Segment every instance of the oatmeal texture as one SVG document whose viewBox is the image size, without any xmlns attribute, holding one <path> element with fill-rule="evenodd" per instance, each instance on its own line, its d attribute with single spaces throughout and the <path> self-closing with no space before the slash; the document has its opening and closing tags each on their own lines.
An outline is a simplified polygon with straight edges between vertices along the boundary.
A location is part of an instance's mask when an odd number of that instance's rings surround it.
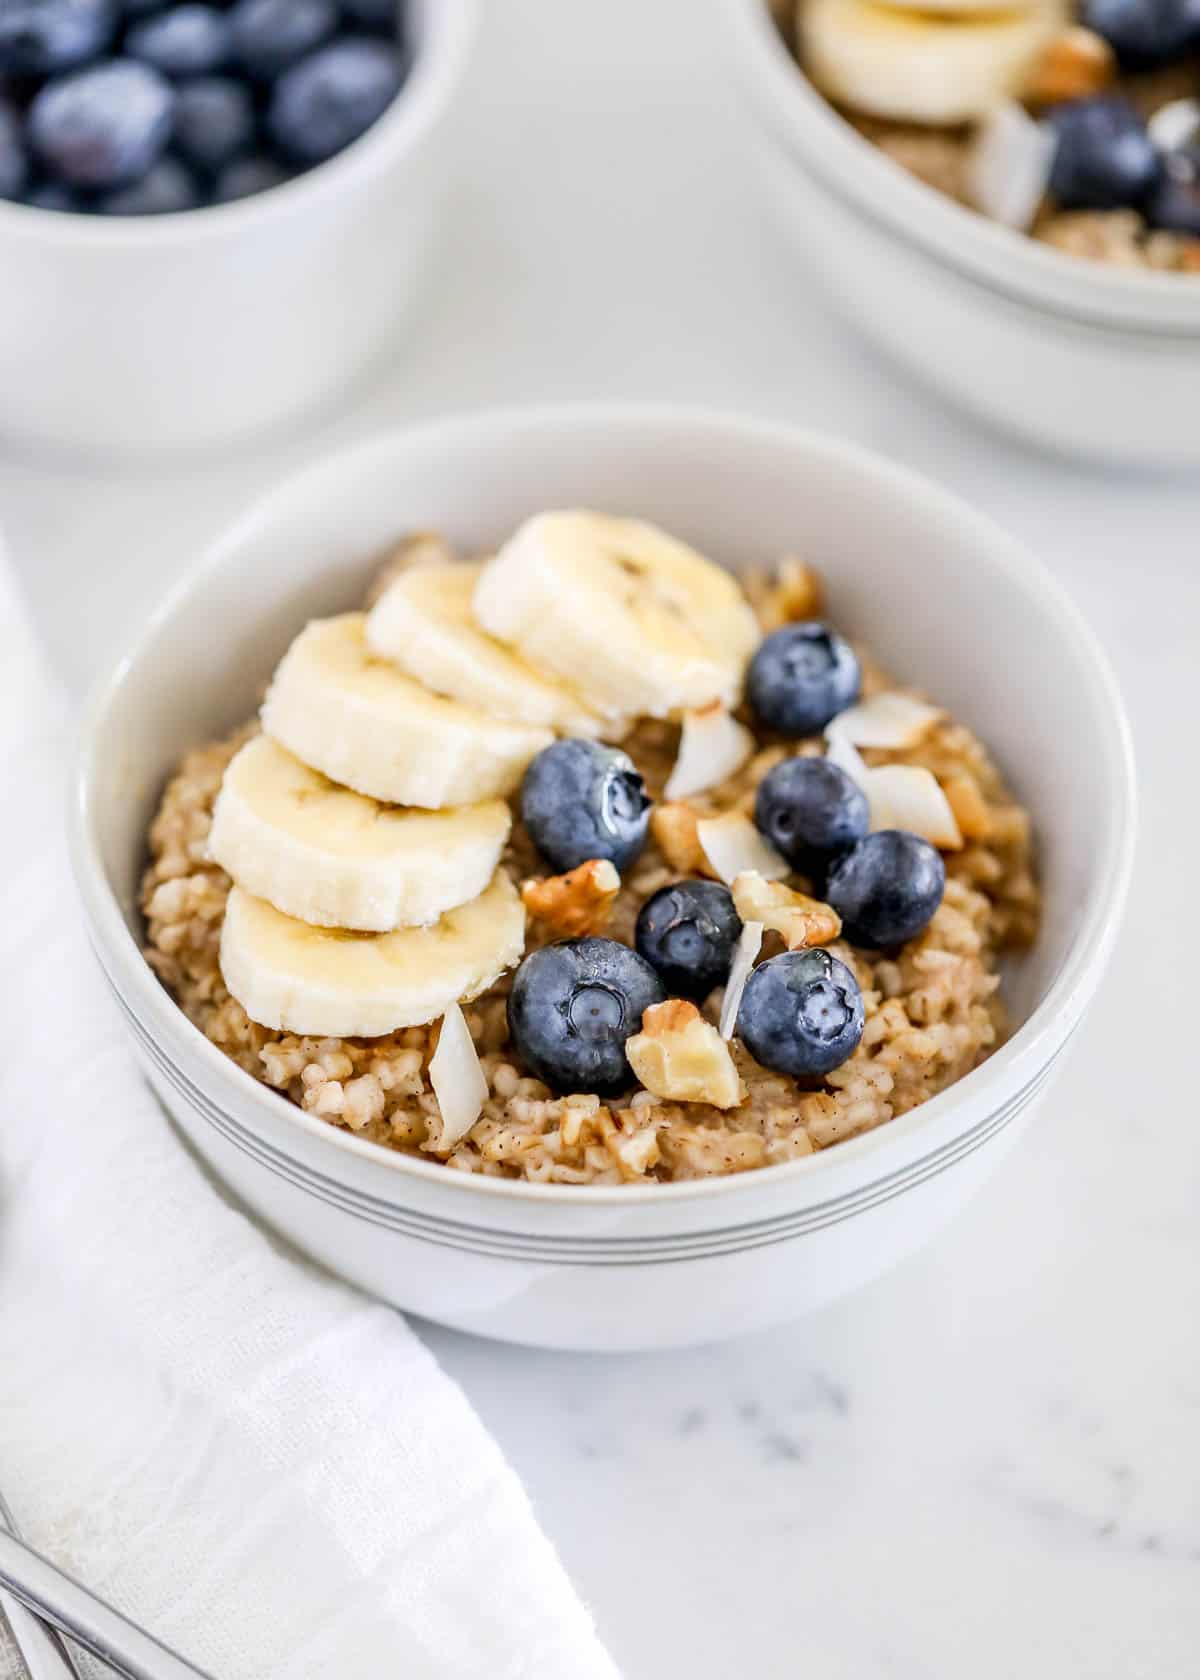
<svg viewBox="0 0 1200 1680">
<path fill-rule="evenodd" d="M 439 1026 L 414 1027 L 379 1039 L 316 1039 L 269 1030 L 253 1023 L 224 987 L 217 957 L 229 879 L 206 855 L 211 814 L 226 765 L 257 725 L 188 753 L 167 788 L 150 830 L 150 858 L 142 890 L 147 960 L 193 1023 L 247 1072 L 319 1118 L 384 1146 L 442 1161 L 453 1170 L 560 1183 L 609 1184 L 701 1178 L 793 1160 L 888 1122 L 969 1073 L 1004 1035 L 996 959 L 1035 938 L 1039 909 L 1028 815 L 1014 800 L 982 744 L 966 727 L 944 717 L 916 747 L 902 752 L 866 751 L 867 762 L 922 764 L 940 779 L 966 842 L 946 857 L 948 880 L 944 900 L 926 931 L 896 954 L 865 953 L 839 940 L 828 948 L 853 970 L 863 990 L 865 1034 L 853 1057 L 809 1090 L 756 1064 L 735 1038 L 730 1048 L 746 1098 L 735 1108 L 666 1100 L 641 1088 L 619 1105 L 586 1095 L 559 1097 L 516 1065 L 507 1039 L 506 1000 L 510 976 L 463 1008 L 491 1094 L 478 1121 L 454 1148 L 439 1152 L 440 1116 L 428 1075 Z M 819 583 L 809 569 L 787 560 L 776 573 L 751 576 L 747 592 L 767 628 L 819 609 Z M 820 753 L 817 741 L 767 743 L 724 785 L 687 803 L 701 816 L 734 809 L 751 814 L 758 783 L 771 767 L 792 752 Z M 678 877 L 652 836 L 608 911 L 605 935 L 631 944 L 637 911 L 650 894 Z M 674 762 L 679 730 L 668 723 L 642 722 L 624 742 L 657 799 Z M 546 872 L 518 822 L 504 863 L 518 883 Z M 866 696 L 893 686 L 860 648 Z M 554 922 L 529 919 L 527 949 L 555 938 Z M 715 1025 L 721 1009 L 718 990 L 702 1012 Z M 784 949 L 779 935 L 767 933 L 763 955 Z"/>
</svg>

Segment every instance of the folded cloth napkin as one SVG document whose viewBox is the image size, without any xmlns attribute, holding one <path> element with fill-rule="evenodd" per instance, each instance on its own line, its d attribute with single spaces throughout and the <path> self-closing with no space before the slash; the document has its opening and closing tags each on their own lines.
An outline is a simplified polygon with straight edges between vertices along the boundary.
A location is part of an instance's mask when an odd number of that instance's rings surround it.
<svg viewBox="0 0 1200 1680">
<path fill-rule="evenodd" d="M 138 1074 L 85 942 L 62 841 L 67 707 L 45 678 L 0 553 L 0 1020 L 0 1483 L 28 1539 L 220 1680 L 397 1677 L 407 1680 L 615 1680 L 616 1673 L 514 1476 L 464 1397 L 397 1313 L 367 1300 L 281 1248 L 221 1196 L 179 1139 Z M 22 1672 L 0 1635 L 0 1677 Z"/>
</svg>

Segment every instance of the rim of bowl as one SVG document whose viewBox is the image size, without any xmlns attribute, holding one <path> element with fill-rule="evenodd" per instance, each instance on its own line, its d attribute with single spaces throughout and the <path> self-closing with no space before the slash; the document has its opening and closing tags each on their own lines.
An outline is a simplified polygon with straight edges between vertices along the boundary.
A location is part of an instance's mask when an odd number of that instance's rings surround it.
<svg viewBox="0 0 1200 1680">
<path fill-rule="evenodd" d="M 744 67 L 764 100 L 771 127 L 819 173 L 826 185 L 902 239 L 1004 295 L 1065 316 L 1082 325 L 1106 325 L 1146 334 L 1200 335 L 1200 279 L 1169 272 L 1131 269 L 1078 259 L 983 216 L 915 178 L 863 136 L 817 91 L 789 50 L 770 15 L 766 0 L 721 0 Z"/>
<path fill-rule="evenodd" d="M 464 73 L 478 24 L 480 0 L 415 0 L 420 17 L 409 73 L 391 105 L 367 131 L 336 156 L 281 184 L 232 203 L 152 216 L 105 217 L 76 212 L 49 211 L 9 201 L 0 201 L 0 235 L 80 247 L 127 249 L 233 236 L 250 225 L 305 211 L 309 205 L 379 173 L 398 156 L 412 151 L 439 119 Z"/>
<path fill-rule="evenodd" d="M 458 1193 L 543 1202 L 634 1205 L 743 1195 L 768 1175 L 771 1185 L 886 1155 L 933 1126 L 966 1096 L 980 1099 L 990 1087 L 993 1108 L 1019 1087 L 1028 1069 L 1046 1065 L 1075 1028 L 1098 983 L 1121 920 L 1133 866 L 1136 786 L 1131 733 L 1115 675 L 1095 635 L 1061 584 L 1026 548 L 951 492 L 855 443 L 818 432 L 687 405 L 577 403 L 510 407 L 442 418 L 368 438 L 297 471 L 245 507 L 143 621 L 126 652 L 94 684 L 81 716 L 69 816 L 69 839 L 75 878 L 107 972 L 173 1064 L 179 1065 L 173 1047 L 199 1058 L 208 1077 L 254 1108 L 289 1120 L 328 1149 L 331 1165 L 342 1150 L 393 1174 L 394 1185 L 410 1174 Z M 96 733 L 131 669 L 193 594 L 248 540 L 269 526 L 300 488 L 341 477 L 349 465 L 405 447 L 454 449 L 464 437 L 506 448 L 516 433 L 588 431 L 600 426 L 617 431 L 650 428 L 675 439 L 799 450 L 881 480 L 918 507 L 968 533 L 979 560 L 1017 582 L 1074 648 L 1094 705 L 1107 718 L 1111 774 L 1117 787 L 1097 885 L 1079 930 L 1039 1004 L 1008 1041 L 962 1080 L 887 1124 L 801 1159 L 745 1173 L 684 1182 L 604 1186 L 545 1184 L 457 1172 L 354 1136 L 304 1112 L 240 1068 L 190 1022 L 145 961 L 104 872 L 93 835 L 91 794 Z"/>
</svg>

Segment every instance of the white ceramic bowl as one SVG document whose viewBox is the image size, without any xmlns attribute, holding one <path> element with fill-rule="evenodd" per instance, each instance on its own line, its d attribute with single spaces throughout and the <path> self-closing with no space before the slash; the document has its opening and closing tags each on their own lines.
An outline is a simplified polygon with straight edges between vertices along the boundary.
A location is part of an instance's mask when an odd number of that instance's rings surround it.
<svg viewBox="0 0 1200 1680">
<path fill-rule="evenodd" d="M 852 446 L 792 431 L 681 411 L 587 409 L 503 413 L 449 421 L 361 446 L 295 479 L 246 514 L 157 612 L 89 704 L 72 822 L 74 859 L 93 943 L 155 1089 L 197 1149 L 246 1204 L 319 1260 L 394 1304 L 466 1330 L 517 1341 L 586 1349 L 638 1348 L 712 1339 L 789 1318 L 862 1284 L 926 1241 L 983 1180 L 1026 1121 L 1102 976 L 1125 895 L 1133 848 L 1133 776 L 1124 714 L 1103 656 L 1055 581 L 1011 541 L 950 496 Z M 136 901 L 148 816 L 180 753 L 247 717 L 271 668 L 307 617 L 358 601 L 374 554 L 408 527 L 440 527 L 469 551 L 494 542 L 537 508 L 575 503 L 638 514 L 660 522 L 734 568 L 799 550 L 826 572 L 834 619 L 876 647 L 901 677 L 921 682 L 986 735 L 1037 820 L 1048 913 L 1041 943 L 1014 969 L 1007 994 L 1021 1028 L 986 1064 L 947 1093 L 873 1133 L 793 1164 L 705 1183 L 625 1188 L 538 1186 L 466 1175 L 370 1145 L 305 1114 L 240 1071 L 189 1024 L 140 957 Z"/>
<path fill-rule="evenodd" d="M 754 150 L 754 172 L 771 217 L 798 262 L 821 269 L 843 309 L 878 346 L 917 377 L 993 422 L 1049 449 L 1149 466 L 1185 467 L 1200 464 L 1200 429 L 1195 420 L 1195 392 L 1200 376 L 1200 280 L 1181 275 L 1128 270 L 1077 260 L 977 215 L 919 182 L 854 131 L 807 82 L 778 35 L 764 0 L 720 0 L 731 68 L 743 96 Z"/>
<path fill-rule="evenodd" d="M 284 186 L 228 206 L 151 218 L 105 218 L 56 213 L 0 202 L 0 431 L 42 444 L 103 455 L 221 444 L 301 416 L 349 382 L 403 323 L 431 255 L 454 145 L 450 117 L 468 64 L 479 0 L 411 0 L 416 61 L 394 105 L 366 135 L 337 158 Z"/>
</svg>

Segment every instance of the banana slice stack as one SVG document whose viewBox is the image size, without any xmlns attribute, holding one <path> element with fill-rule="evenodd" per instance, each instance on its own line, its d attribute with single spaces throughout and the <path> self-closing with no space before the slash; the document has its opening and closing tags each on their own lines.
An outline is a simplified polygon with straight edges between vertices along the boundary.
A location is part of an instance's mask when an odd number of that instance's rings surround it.
<svg viewBox="0 0 1200 1680">
<path fill-rule="evenodd" d="M 802 60 L 814 84 L 828 97 L 852 110 L 876 117 L 936 126 L 950 126 L 977 121 L 1004 100 L 1019 96 L 1042 52 L 1066 21 L 1064 0 L 799 0 L 797 31 Z"/>
<path fill-rule="evenodd" d="M 430 1021 L 491 986 L 524 952 L 524 908 L 500 860 L 512 824 L 508 802 L 532 759 L 558 735 L 620 735 L 636 715 L 666 716 L 682 707 L 735 699 L 760 632 L 739 586 L 721 569 L 651 525 L 586 512 L 538 514 L 487 562 L 423 564 L 396 576 L 370 611 L 311 622 L 294 640 L 274 675 L 261 714 L 263 733 L 240 750 L 226 771 L 211 826 L 210 855 L 233 879 L 222 931 L 221 969 L 230 992 L 259 1025 L 317 1037 L 372 1037 Z"/>
</svg>

